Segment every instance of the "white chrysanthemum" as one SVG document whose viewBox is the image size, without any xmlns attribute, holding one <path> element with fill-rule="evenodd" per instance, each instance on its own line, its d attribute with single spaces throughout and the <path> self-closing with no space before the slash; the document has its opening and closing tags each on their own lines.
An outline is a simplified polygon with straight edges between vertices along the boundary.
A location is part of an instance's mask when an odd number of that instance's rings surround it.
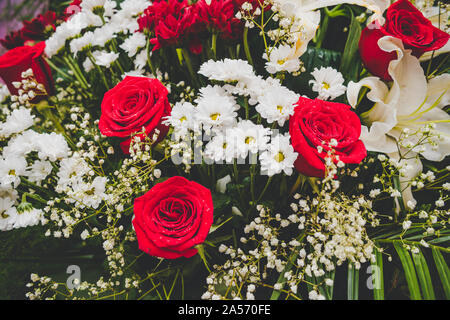
<svg viewBox="0 0 450 320">
<path fill-rule="evenodd" d="M 136 69 L 136 70 L 140 70 L 144 69 L 147 63 L 147 50 L 143 49 L 138 53 L 134 59 L 134 65 Z"/>
<path fill-rule="evenodd" d="M 346 86 L 343 85 L 345 81 L 341 73 L 334 69 L 330 67 L 322 67 L 319 69 L 315 68 L 311 75 L 315 78 L 308 83 L 313 84 L 312 90 L 319 93 L 318 99 L 326 100 L 330 99 L 332 100 L 340 96 L 346 92 Z"/>
<path fill-rule="evenodd" d="M 9 157 L 5 159 L 0 158 L 0 188 L 7 189 L 12 188 L 16 188 L 20 183 L 20 176 L 24 176 L 26 172 L 27 164 L 25 158 L 21 157 Z"/>
<path fill-rule="evenodd" d="M 83 0 L 80 5 L 83 10 L 91 10 L 91 11 L 96 7 L 103 7 L 105 4 L 106 0 Z"/>
<path fill-rule="evenodd" d="M 93 31 L 94 35 L 92 42 L 92 45 L 95 46 L 104 47 L 106 44 L 108 42 L 116 37 L 115 33 L 115 29 L 111 24 L 107 24 L 102 27 L 98 28 Z"/>
<path fill-rule="evenodd" d="M 278 135 L 273 138 L 268 146 L 267 150 L 262 153 L 259 158 L 261 165 L 261 174 L 271 176 L 283 172 L 287 175 L 291 175 L 293 171 L 294 165 L 298 155 L 294 150 L 290 142 L 290 138 L 289 133 L 285 135 Z"/>
<path fill-rule="evenodd" d="M 172 126 L 174 130 L 175 139 L 177 140 L 181 138 L 187 134 L 189 130 L 194 130 L 195 122 L 195 115 L 196 109 L 191 103 L 187 102 L 181 103 L 183 102 L 177 102 L 173 107 L 171 111 L 171 115 L 165 118 L 163 122 L 164 124 Z"/>
<path fill-rule="evenodd" d="M 36 141 L 39 134 L 32 130 L 27 130 L 21 134 L 14 137 L 10 139 L 7 146 L 3 150 L 3 157 L 23 157 L 27 154 L 36 149 Z"/>
<path fill-rule="evenodd" d="M 43 211 L 39 209 L 31 208 L 31 210 L 26 210 L 22 212 L 18 210 L 16 215 L 12 217 L 11 221 L 14 221 L 13 228 L 15 229 L 19 228 L 23 228 L 38 225 L 41 220 L 43 216 Z"/>
<path fill-rule="evenodd" d="M 69 148 L 67 142 L 63 136 L 59 134 L 53 132 L 49 134 L 39 134 L 36 143 L 36 150 L 38 153 L 38 157 L 42 160 L 48 159 L 51 161 L 55 161 L 59 159 L 62 159 L 67 157 L 70 149 Z"/>
<path fill-rule="evenodd" d="M 200 89 L 200 97 L 195 102 L 197 103 L 196 112 L 196 121 L 202 125 L 205 129 L 216 128 L 225 128 L 233 126 L 236 122 L 237 112 L 239 106 L 236 102 L 233 96 L 229 95 L 224 89 L 218 86 L 213 87 L 209 86 Z"/>
<path fill-rule="evenodd" d="M 295 104 L 299 100 L 299 95 L 291 91 L 285 87 L 279 86 L 274 87 L 258 98 L 259 103 L 256 107 L 257 112 L 270 123 L 277 122 L 279 126 L 284 126 L 285 123 L 294 112 Z"/>
<path fill-rule="evenodd" d="M 0 84 L 0 103 L 4 102 L 6 99 L 6 98 L 10 96 L 10 93 L 7 86 L 2 84 Z"/>
<path fill-rule="evenodd" d="M 1 124 L 0 129 L 0 137 L 6 138 L 14 134 L 20 133 L 24 131 L 30 127 L 34 124 L 34 115 L 31 115 L 31 109 L 21 107 L 21 108 L 13 110 L 11 114 L 7 118 L 5 122 Z"/>
<path fill-rule="evenodd" d="M 88 49 L 93 46 L 92 45 L 95 38 L 94 39 L 95 35 L 92 31 L 89 31 L 85 33 L 84 32 L 83 36 L 74 39 L 70 41 L 70 49 L 71 51 L 74 55 L 76 57 L 79 51 L 83 51 Z"/>
<path fill-rule="evenodd" d="M 57 192 L 61 192 L 68 186 L 72 184 L 82 180 L 82 177 L 88 173 L 91 169 L 84 159 L 82 159 L 79 155 L 75 154 L 75 155 L 69 158 L 64 159 L 60 161 L 59 170 L 57 174 L 58 178 L 57 187 Z"/>
<path fill-rule="evenodd" d="M 82 65 L 86 73 L 87 73 L 94 69 L 95 66 L 93 64 L 91 60 L 92 59 L 86 58 Z"/>
<path fill-rule="evenodd" d="M 273 48 L 271 50 L 269 58 L 265 52 L 262 57 L 269 62 L 266 62 L 266 69 L 269 73 L 274 74 L 278 72 L 286 71 L 290 73 L 297 72 L 300 68 L 300 62 L 299 58 L 295 54 L 295 48 L 292 48 L 288 45 L 280 45 L 279 47 Z"/>
<path fill-rule="evenodd" d="M 233 130 L 227 130 L 227 134 L 223 132 L 213 137 L 211 141 L 206 145 L 204 153 L 205 158 L 209 159 L 219 164 L 224 162 L 231 163 L 236 156 L 236 143 L 235 143 L 237 139 L 234 139 L 232 134 Z"/>
<path fill-rule="evenodd" d="M 230 138 L 226 138 L 235 140 L 236 155 L 241 158 L 245 159 L 249 153 L 255 154 L 267 148 L 267 143 L 269 142 L 271 130 L 261 125 L 254 124 L 251 120 L 241 120 L 233 130 L 227 130 L 232 132 L 231 134 L 227 131 L 227 136 L 230 134 Z"/>
<path fill-rule="evenodd" d="M 12 206 L 10 201 L 8 200 L 10 199 L 4 199 L 0 198 L 0 231 L 9 231 L 13 229 L 13 226 L 17 215 L 17 211 L 15 207 Z"/>
<path fill-rule="evenodd" d="M 119 56 L 119 53 L 102 51 L 94 51 L 92 54 L 95 60 L 95 63 L 100 66 L 105 66 L 103 67 L 109 68 L 113 62 L 117 60 Z"/>
<path fill-rule="evenodd" d="M 87 183 L 82 181 L 78 181 L 77 183 L 73 185 L 73 191 L 69 191 L 68 194 L 72 200 L 82 207 L 84 206 L 92 208 L 97 209 L 101 202 L 106 199 L 106 194 L 105 194 L 107 179 L 106 177 L 96 177 L 91 183 Z"/>
<path fill-rule="evenodd" d="M 38 183 L 38 184 L 43 180 L 50 174 L 52 170 L 52 166 L 50 162 L 46 161 L 44 161 L 36 160 L 26 173 L 28 180 L 34 183 Z"/>
<path fill-rule="evenodd" d="M 147 0 L 125 0 L 120 4 L 121 10 L 122 13 L 130 18 L 134 17 L 142 13 L 145 9 L 151 5 L 151 2 Z"/>
<path fill-rule="evenodd" d="M 208 79 L 213 80 L 228 82 L 232 82 L 237 81 L 244 80 L 255 77 L 254 71 L 252 66 L 246 61 L 238 59 L 227 59 L 216 61 L 210 60 L 202 64 L 200 68 L 199 73 L 207 77 Z"/>
<path fill-rule="evenodd" d="M 123 42 L 120 46 L 128 55 L 130 57 L 132 57 L 136 55 L 138 49 L 141 48 L 145 47 L 147 42 L 146 37 L 143 33 L 137 32 L 138 33 L 134 33 Z"/>
</svg>

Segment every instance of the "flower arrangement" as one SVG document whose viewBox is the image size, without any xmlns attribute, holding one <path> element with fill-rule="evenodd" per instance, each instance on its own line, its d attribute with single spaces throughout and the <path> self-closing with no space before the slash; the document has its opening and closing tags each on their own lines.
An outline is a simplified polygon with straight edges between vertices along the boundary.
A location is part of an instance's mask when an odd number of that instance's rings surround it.
<svg viewBox="0 0 450 320">
<path fill-rule="evenodd" d="M 76 0 L 58 12 L 50 11 L 24 23 L 23 27 L 0 41 L 9 51 L 0 57 L 0 76 L 6 85 L 0 85 L 0 237 L 10 239 L 27 230 L 35 230 L 34 237 L 49 243 L 58 242 L 57 257 L 62 251 L 80 263 L 67 269 L 81 271 L 68 278 L 65 269 L 43 274 L 28 269 L 27 299 L 210 299 L 215 300 L 373 298 L 450 299 L 448 259 L 450 238 L 448 202 L 450 186 L 448 159 L 450 152 L 450 96 L 448 6 L 441 1 L 375 0 L 368 1 L 226 0 Z M 94 263 L 95 267 L 85 278 L 84 263 Z M 367 284 L 362 278 L 367 267 L 371 270 Z M 400 273 L 403 287 L 393 286 Z M 349 284 L 341 290 L 338 284 L 343 281 Z"/>
</svg>

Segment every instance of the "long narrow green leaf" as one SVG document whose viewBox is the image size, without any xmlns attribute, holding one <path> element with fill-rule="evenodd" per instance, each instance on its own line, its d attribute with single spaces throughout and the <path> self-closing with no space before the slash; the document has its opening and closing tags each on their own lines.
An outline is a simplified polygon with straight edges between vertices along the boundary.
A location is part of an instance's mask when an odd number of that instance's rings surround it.
<svg viewBox="0 0 450 320">
<path fill-rule="evenodd" d="M 358 300 L 359 286 L 359 270 L 356 269 L 353 264 L 349 263 L 348 266 L 348 283 L 347 292 L 348 300 Z"/>
<path fill-rule="evenodd" d="M 383 258 L 382 253 L 376 249 L 374 250 L 376 260 L 375 261 L 372 265 L 372 271 L 373 287 L 374 299 L 377 300 L 384 300 L 384 285 L 383 264 Z"/>
<path fill-rule="evenodd" d="M 349 76 L 352 80 L 356 80 L 357 72 L 351 69 L 354 68 L 355 64 L 354 60 L 356 53 L 358 49 L 359 40 L 361 36 L 362 29 L 360 24 L 351 10 L 351 22 L 349 28 L 348 35 L 344 50 L 343 56 L 341 61 L 340 70 L 344 75 Z"/>
<path fill-rule="evenodd" d="M 450 300 L 450 274 L 449 269 L 445 260 L 440 251 L 436 248 L 432 248 L 432 252 L 435 263 L 440 277 L 445 294 L 447 300 Z"/>
<path fill-rule="evenodd" d="M 413 300 L 421 300 L 421 295 L 419 285 L 414 267 L 411 256 L 407 250 L 403 247 L 401 243 L 394 241 L 394 246 L 398 254 L 403 267 L 406 279 L 410 293 L 410 298 Z"/>
<path fill-rule="evenodd" d="M 412 255 L 414 264 L 416 268 L 424 299 L 429 300 L 435 300 L 435 296 L 431 278 L 428 266 L 425 258 L 419 249 L 419 253 L 413 253 Z"/>
</svg>

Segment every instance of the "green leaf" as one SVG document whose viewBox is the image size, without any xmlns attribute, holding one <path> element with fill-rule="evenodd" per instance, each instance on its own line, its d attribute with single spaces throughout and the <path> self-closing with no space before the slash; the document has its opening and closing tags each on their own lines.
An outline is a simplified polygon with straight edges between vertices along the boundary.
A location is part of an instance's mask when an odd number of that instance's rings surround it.
<svg viewBox="0 0 450 320">
<path fill-rule="evenodd" d="M 359 290 L 359 270 L 356 269 L 352 263 L 348 263 L 348 279 L 347 294 L 348 300 L 358 300 Z"/>
<path fill-rule="evenodd" d="M 421 295 L 419 285 L 414 267 L 411 257 L 408 251 L 404 248 L 400 242 L 394 241 L 393 243 L 402 264 L 405 274 L 406 279 L 410 293 L 411 300 L 421 300 Z"/>
<path fill-rule="evenodd" d="M 422 291 L 423 296 L 425 300 L 435 300 L 435 296 L 432 283 L 430 273 L 427 264 L 426 260 L 421 251 L 419 249 L 419 253 L 412 253 L 413 261 L 416 268 Z"/>
<path fill-rule="evenodd" d="M 384 286 L 383 265 L 383 258 L 382 253 L 376 249 L 374 250 L 375 256 L 375 261 L 372 265 L 372 278 L 374 282 L 373 281 L 374 288 L 373 286 L 374 299 L 377 300 L 384 300 Z"/>
<path fill-rule="evenodd" d="M 351 23 L 350 23 L 348 35 L 345 47 L 343 52 L 344 52 L 341 62 L 340 68 L 340 72 L 353 80 L 356 80 L 358 73 L 358 68 L 355 68 L 355 65 L 359 67 L 359 64 L 354 62 L 358 48 L 359 40 L 361 36 L 362 29 L 360 24 L 350 9 L 351 13 Z"/>
<path fill-rule="evenodd" d="M 449 300 L 450 298 L 450 274 L 449 269 L 445 260 L 440 251 L 436 248 L 432 248 L 432 252 L 433 256 L 442 284 L 445 294 L 447 300 Z"/>
<path fill-rule="evenodd" d="M 332 67 L 338 69 L 341 58 L 341 53 L 336 51 L 312 47 L 309 47 L 306 52 L 301 58 L 308 73 L 309 72 L 313 71 L 315 67 Z"/>
</svg>

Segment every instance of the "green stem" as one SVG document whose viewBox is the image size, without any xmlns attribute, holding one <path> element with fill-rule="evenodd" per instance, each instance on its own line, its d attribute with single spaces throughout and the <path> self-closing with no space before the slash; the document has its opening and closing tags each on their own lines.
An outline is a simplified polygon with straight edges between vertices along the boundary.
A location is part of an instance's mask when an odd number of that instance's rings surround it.
<svg viewBox="0 0 450 320">
<path fill-rule="evenodd" d="M 105 75 L 99 66 L 97 65 L 94 57 L 90 51 L 88 51 L 87 54 L 88 57 L 97 70 L 100 75 L 107 90 L 111 89 L 106 79 Z"/>
<path fill-rule="evenodd" d="M 217 33 L 213 33 L 212 36 L 212 46 L 211 46 L 214 58 L 215 60 L 217 57 Z"/>
<path fill-rule="evenodd" d="M 259 202 L 262 198 L 267 190 L 273 178 L 273 176 L 271 176 L 267 181 L 267 182 L 262 192 L 256 202 L 256 203 L 260 203 Z"/>
<path fill-rule="evenodd" d="M 243 39 L 244 45 L 244 49 L 246 56 L 247 59 L 249 63 L 253 66 L 253 62 L 250 51 L 248 43 L 248 28 L 246 27 L 244 28 Z"/>
</svg>

